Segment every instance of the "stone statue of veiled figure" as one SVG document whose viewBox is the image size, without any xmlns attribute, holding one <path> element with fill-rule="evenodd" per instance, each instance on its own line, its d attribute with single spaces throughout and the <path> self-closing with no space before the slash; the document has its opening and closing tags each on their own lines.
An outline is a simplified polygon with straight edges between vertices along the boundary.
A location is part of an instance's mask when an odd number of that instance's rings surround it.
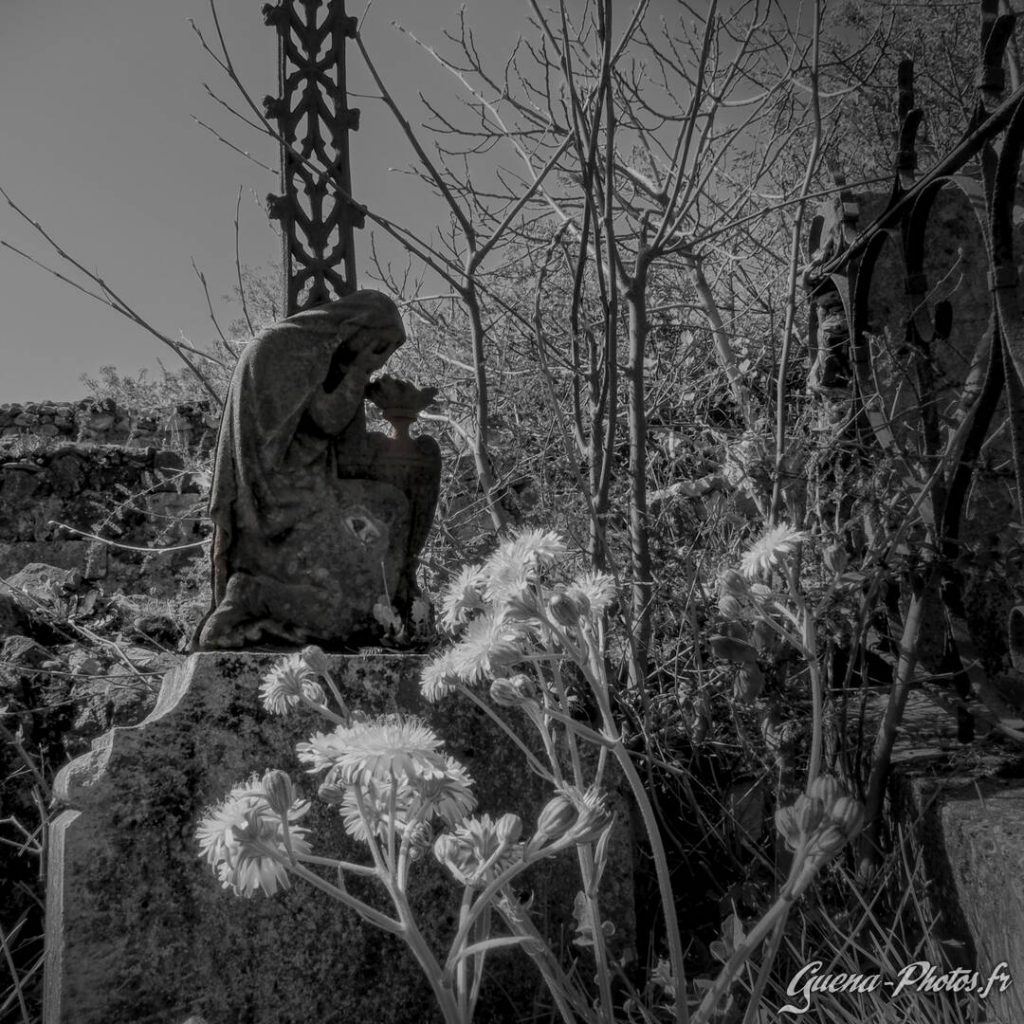
<svg viewBox="0 0 1024 1024">
<path fill-rule="evenodd" d="M 209 512 L 214 525 L 212 610 L 200 627 L 196 646 L 202 649 L 240 648 L 263 642 L 299 645 L 314 642 L 337 649 L 376 641 L 381 633 L 372 608 L 383 598 L 405 616 L 416 592 L 416 561 L 430 527 L 439 491 L 440 451 L 432 437 L 409 438 L 408 426 L 435 393 L 389 377 L 369 380 L 406 338 L 399 311 L 389 297 L 366 290 L 292 316 L 262 332 L 243 350 L 230 385 L 217 444 Z M 367 430 L 364 399 L 375 401 L 395 427 L 395 438 Z"/>
</svg>

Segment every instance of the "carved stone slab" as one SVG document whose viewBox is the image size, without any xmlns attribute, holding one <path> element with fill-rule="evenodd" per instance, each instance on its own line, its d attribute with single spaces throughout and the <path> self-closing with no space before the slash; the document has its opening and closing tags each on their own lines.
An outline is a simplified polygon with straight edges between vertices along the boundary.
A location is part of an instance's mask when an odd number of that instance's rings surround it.
<svg viewBox="0 0 1024 1024">
<path fill-rule="evenodd" d="M 192 655 L 166 678 L 154 712 L 138 726 L 115 729 L 97 741 L 91 753 L 67 765 L 56 781 L 57 798 L 67 806 L 50 829 L 44 1024 L 181 1024 L 193 1014 L 210 1024 L 338 1024 L 373 1020 L 377 1024 L 419 1024 L 437 1019 L 429 991 L 401 941 L 377 931 L 302 883 L 275 898 L 242 899 L 223 889 L 198 854 L 194 828 L 203 811 L 253 772 L 280 766 L 303 784 L 293 745 L 322 724 L 312 715 L 273 717 L 258 702 L 259 677 L 274 663 L 270 654 L 213 652 Z M 334 674 L 349 705 L 371 712 L 422 712 L 475 779 L 480 813 L 519 812 L 528 830 L 549 793 L 526 769 L 521 756 L 482 713 L 463 701 L 427 706 L 418 695 L 419 657 L 399 654 L 333 656 Z M 477 1021 L 518 1021 L 532 1015 L 538 995 L 536 972 L 523 953 L 513 950 L 492 954 Z M 523 878 L 535 896 L 534 914 L 552 936 L 571 938 L 576 872 L 569 853 L 541 863 Z M 415 866 L 415 907 L 434 949 L 446 950 L 458 912 L 459 890 L 430 855 Z M 629 844 L 623 827 L 604 885 L 610 894 L 607 913 L 618 925 L 617 940 L 631 942 L 633 913 Z M 366 854 L 344 835 L 339 815 L 313 800 L 313 851 L 363 861 Z M 376 887 L 357 879 L 349 887 L 365 899 Z"/>
</svg>

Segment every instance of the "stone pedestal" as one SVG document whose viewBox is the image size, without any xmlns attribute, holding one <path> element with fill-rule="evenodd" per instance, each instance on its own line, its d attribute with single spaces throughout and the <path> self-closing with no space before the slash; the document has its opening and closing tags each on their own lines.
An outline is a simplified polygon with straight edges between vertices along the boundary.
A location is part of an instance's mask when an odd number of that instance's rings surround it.
<svg viewBox="0 0 1024 1024">
<path fill-rule="evenodd" d="M 915 844 L 923 856 L 932 905 L 939 917 L 941 932 L 933 938 L 951 940 L 959 945 L 945 944 L 947 952 L 959 948 L 963 955 L 951 965 L 977 971 L 983 984 L 999 964 L 1007 964 L 1013 984 L 1003 993 L 996 986 L 979 1010 L 981 1018 L 993 1024 L 1010 1024 L 1024 1020 L 1024 789 L 1017 778 L 944 777 L 919 773 L 898 768 L 893 785 L 897 817 L 912 825 Z"/>
<path fill-rule="evenodd" d="M 181 1024 L 193 1014 L 210 1024 L 355 1024 L 425 1024 L 438 1019 L 429 989 L 400 939 L 380 933 L 317 891 L 302 884 L 274 898 L 242 899 L 223 889 L 198 854 L 194 828 L 204 810 L 253 772 L 280 766 L 313 795 L 294 753 L 294 743 L 324 724 L 309 712 L 281 718 L 264 713 L 258 698 L 259 680 L 275 660 L 270 654 L 194 654 L 166 678 L 155 711 L 138 726 L 115 729 L 97 741 L 92 752 L 65 767 L 56 780 L 56 796 L 66 807 L 51 826 L 47 919 L 44 1024 Z M 371 712 L 400 711 L 422 713 L 474 776 L 480 813 L 519 812 L 529 828 L 550 792 L 526 770 L 522 757 L 479 710 L 455 699 L 435 708 L 420 700 L 417 683 L 421 660 L 413 655 L 376 654 L 332 657 L 336 678 L 349 705 Z M 534 967 L 520 950 L 492 953 L 477 1018 L 478 1023 L 529 1020 L 547 1004 Z M 571 903 L 578 883 L 572 854 L 565 854 L 523 875 L 523 887 L 534 891 L 534 918 L 549 937 L 572 937 Z M 428 941 L 438 952 L 446 950 L 458 912 L 459 890 L 430 855 L 414 866 L 414 903 Z M 620 825 L 616 852 L 603 888 L 615 894 L 606 911 L 625 943 L 632 938 L 629 844 Z M 309 821 L 314 852 L 365 861 L 367 851 L 345 837 L 338 814 L 315 801 Z M 351 891 L 373 901 L 379 884 L 352 880 Z"/>
<path fill-rule="evenodd" d="M 893 750 L 889 791 L 892 821 L 907 832 L 911 862 L 922 859 L 924 887 L 918 895 L 926 901 L 933 923 L 929 943 L 920 955 L 946 967 L 977 971 L 983 985 L 998 964 L 1007 961 L 1014 984 L 1002 993 L 995 987 L 984 1003 L 978 1003 L 978 1019 L 991 1024 L 1017 1024 L 1024 1019 L 1024 788 L 1021 784 L 1018 748 L 994 744 L 977 745 L 969 751 L 957 738 L 958 728 L 956 715 L 940 707 L 922 690 L 911 690 Z M 872 733 L 884 711 L 887 695 L 881 694 L 867 702 L 867 734 Z M 926 1000 L 932 997 L 923 992 L 914 998 Z"/>
</svg>

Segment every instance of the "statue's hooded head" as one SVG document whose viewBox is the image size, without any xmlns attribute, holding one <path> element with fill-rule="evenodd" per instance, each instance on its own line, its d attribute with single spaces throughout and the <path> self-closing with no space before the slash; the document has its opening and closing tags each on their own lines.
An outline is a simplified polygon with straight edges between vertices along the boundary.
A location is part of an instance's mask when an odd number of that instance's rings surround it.
<svg viewBox="0 0 1024 1024">
<path fill-rule="evenodd" d="M 399 311 L 394 301 L 378 291 L 360 290 L 345 297 L 296 314 L 266 329 L 242 352 L 232 381 L 222 435 L 217 448 L 225 447 L 243 476 L 251 471 L 257 474 L 272 472 L 281 465 L 312 394 L 326 387 L 330 389 L 346 371 L 347 363 L 368 346 L 373 346 L 374 357 L 359 361 L 370 373 L 404 342 L 405 335 Z M 231 494 L 248 489 L 248 485 L 231 484 Z"/>
<path fill-rule="evenodd" d="M 285 326 L 305 336 L 308 343 L 322 340 L 324 346 L 339 352 L 343 363 L 367 346 L 372 346 L 379 355 L 381 364 L 405 341 L 405 331 L 397 305 L 387 296 L 375 290 L 360 290 L 342 298 L 298 313 L 288 318 L 279 327 Z"/>
</svg>

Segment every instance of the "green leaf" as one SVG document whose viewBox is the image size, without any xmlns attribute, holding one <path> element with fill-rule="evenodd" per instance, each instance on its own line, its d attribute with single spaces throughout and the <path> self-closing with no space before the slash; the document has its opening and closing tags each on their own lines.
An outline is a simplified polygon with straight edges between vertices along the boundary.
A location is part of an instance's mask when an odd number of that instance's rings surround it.
<svg viewBox="0 0 1024 1024">
<path fill-rule="evenodd" d="M 453 958 L 453 964 L 468 957 L 486 953 L 494 949 L 511 947 L 521 945 L 530 953 L 529 946 L 538 946 L 537 942 L 529 936 L 507 936 L 487 939 L 464 948 Z"/>
<path fill-rule="evenodd" d="M 748 642 L 724 635 L 716 635 L 709 638 L 709 644 L 715 657 L 724 660 L 745 664 L 752 664 L 756 662 L 756 650 Z"/>
</svg>

